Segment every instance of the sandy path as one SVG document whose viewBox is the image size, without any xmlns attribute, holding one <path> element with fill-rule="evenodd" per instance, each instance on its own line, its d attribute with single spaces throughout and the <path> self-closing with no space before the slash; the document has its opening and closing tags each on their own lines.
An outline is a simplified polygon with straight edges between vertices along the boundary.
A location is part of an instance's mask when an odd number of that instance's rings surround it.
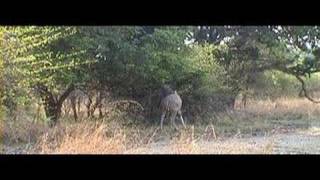
<svg viewBox="0 0 320 180">
<path fill-rule="evenodd" d="M 185 154 L 188 152 L 187 154 L 320 154 L 320 128 L 313 127 L 306 130 L 287 133 L 278 134 L 262 137 L 238 138 L 231 138 L 222 140 L 208 141 L 198 141 L 193 143 L 176 145 L 177 144 L 172 144 L 168 141 L 163 141 L 151 144 L 146 147 L 127 151 L 126 153 L 131 154 Z"/>
<path fill-rule="evenodd" d="M 307 130 L 285 135 L 278 135 L 276 138 L 275 143 L 273 149 L 273 153 L 276 154 L 320 154 L 320 128 L 314 127 L 311 128 Z"/>
</svg>

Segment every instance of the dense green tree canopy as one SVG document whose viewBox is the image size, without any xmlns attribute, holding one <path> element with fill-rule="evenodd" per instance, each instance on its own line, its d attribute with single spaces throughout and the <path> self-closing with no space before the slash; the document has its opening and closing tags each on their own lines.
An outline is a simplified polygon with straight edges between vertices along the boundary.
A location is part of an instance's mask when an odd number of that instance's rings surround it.
<svg viewBox="0 0 320 180">
<path fill-rule="evenodd" d="M 143 104 L 151 112 L 151 107 L 156 104 L 153 99 L 158 89 L 164 84 L 169 84 L 179 91 L 185 103 L 185 110 L 191 113 L 197 110 L 210 107 L 213 102 L 221 102 L 232 108 L 236 97 L 240 93 L 244 93 L 259 83 L 265 71 L 277 70 L 295 77 L 302 86 L 300 94 L 302 94 L 310 100 L 316 102 L 308 93 L 305 80 L 313 74 L 320 71 L 319 27 L 303 26 L 187 26 L 78 26 L 74 27 L 58 26 L 22 26 L 10 27 L 1 26 L 0 31 L 1 49 L 0 66 L 1 100 L 7 105 L 21 103 L 18 97 L 28 99 L 29 94 L 37 95 L 43 102 L 47 116 L 55 122 L 60 117 L 62 104 L 74 89 L 81 89 L 85 91 L 93 90 L 101 93 L 108 90 L 114 98 L 133 99 Z M 224 106 L 220 105 L 214 106 L 212 110 Z"/>
<path fill-rule="evenodd" d="M 253 82 L 257 72 L 274 69 L 296 76 L 298 80 L 302 83 L 302 89 L 308 98 L 312 99 L 307 95 L 302 77 L 308 75 L 309 77 L 312 73 L 319 72 L 320 68 L 319 53 L 319 27 L 301 26 L 221 26 L 217 27 L 213 26 L 203 26 L 205 27 L 194 28 L 194 35 L 192 38 L 201 43 L 206 42 L 214 44 L 226 44 L 228 47 L 227 51 L 223 53 L 219 59 L 220 63 L 224 65 L 229 70 L 231 77 L 240 83 L 234 85 L 237 90 L 244 89 L 240 86 Z"/>
</svg>

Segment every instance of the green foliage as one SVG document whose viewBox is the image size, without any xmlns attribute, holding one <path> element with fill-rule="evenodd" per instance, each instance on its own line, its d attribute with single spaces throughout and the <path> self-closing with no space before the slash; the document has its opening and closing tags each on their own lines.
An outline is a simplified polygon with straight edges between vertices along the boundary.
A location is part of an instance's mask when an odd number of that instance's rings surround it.
<svg viewBox="0 0 320 180">
<path fill-rule="evenodd" d="M 190 56 L 191 60 L 189 64 L 192 68 L 193 72 L 200 74 L 200 78 L 198 83 L 199 89 L 194 89 L 199 95 L 201 94 L 205 96 L 211 95 L 215 93 L 226 92 L 231 90 L 231 87 L 228 87 L 228 79 L 226 70 L 218 62 L 216 55 L 217 52 L 221 50 L 221 47 L 213 45 L 207 44 L 203 45 L 193 45 L 192 49 L 192 53 Z"/>
<path fill-rule="evenodd" d="M 100 42 L 97 45 L 97 62 L 89 71 L 101 86 L 107 86 L 116 93 L 121 96 L 144 96 L 148 90 L 153 90 L 159 87 L 164 83 L 173 82 L 179 78 L 186 70 L 186 65 L 189 63 L 185 61 L 186 52 L 183 40 L 186 36 L 185 31 L 175 27 L 165 28 L 156 28 L 153 34 L 143 34 L 143 29 L 140 27 L 121 27 L 101 27 L 96 29 L 88 28 L 85 30 L 90 34 L 89 38 L 94 39 L 93 42 Z"/>
<path fill-rule="evenodd" d="M 211 112 L 224 106 L 232 107 L 236 96 L 249 90 L 265 90 L 268 97 L 277 94 L 299 91 L 300 87 L 294 76 L 309 76 L 306 80 L 308 87 L 316 89 L 316 77 L 311 76 L 320 70 L 320 51 L 318 46 L 319 28 L 303 26 L 248 26 L 244 27 L 234 26 L 187 27 L 169 26 L 104 26 L 86 27 L 40 26 L 9 27 L 1 26 L 0 31 L 1 48 L 0 65 L 0 96 L 1 104 L 5 104 L 10 109 L 18 104 L 27 105 L 30 100 L 29 96 L 35 86 L 40 84 L 44 87 L 41 98 L 56 105 L 57 110 L 63 93 L 73 84 L 85 91 L 93 90 L 98 92 L 107 91 L 115 98 L 136 100 L 149 110 L 157 104 L 155 100 L 157 89 L 164 84 L 169 84 L 181 94 L 186 111 L 200 115 L 203 111 Z M 196 41 L 189 44 L 185 43 L 187 38 Z"/>
<path fill-rule="evenodd" d="M 256 97 L 258 97 L 263 98 L 261 97 L 270 98 L 275 98 L 283 96 L 297 96 L 297 92 L 299 92 L 299 82 L 297 82 L 294 76 L 286 74 L 280 71 L 266 71 L 258 77 L 257 78 L 257 83 L 254 84 L 251 88 L 255 91 L 254 93 Z"/>
<path fill-rule="evenodd" d="M 24 93 L 22 89 L 16 86 L 19 78 L 19 74 L 15 72 L 16 67 L 10 64 L 10 57 L 13 57 L 12 56 L 7 49 L 12 48 L 7 42 L 8 36 L 6 32 L 6 28 L 2 27 L 0 29 L 0 61 L 0 72 L 1 75 L 0 78 L 1 85 L 0 90 L 1 111 L 2 113 L 7 112 L 9 115 L 9 117 L 13 117 L 13 113 L 19 103 L 21 103 L 21 99 L 20 95 Z"/>
<path fill-rule="evenodd" d="M 20 27 L 14 29 L 15 36 L 19 44 L 18 55 L 14 62 L 16 66 L 19 66 L 24 76 L 29 76 L 21 82 L 29 87 L 31 87 L 38 83 L 44 84 L 54 90 L 52 91 L 59 91 L 59 88 L 65 87 L 66 84 L 76 81 L 79 77 L 77 71 L 80 65 L 87 63 L 82 59 L 80 59 L 85 51 L 76 45 L 81 38 L 75 28 L 69 27 Z M 72 41 L 77 38 L 77 41 Z"/>
<path fill-rule="evenodd" d="M 21 27 L 18 26 L 14 27 L 2 27 L 4 34 L 2 38 L 2 54 L 5 66 L 4 71 L 4 76 L 6 85 L 5 92 L 5 98 L 4 102 L 10 111 L 14 111 L 18 104 L 24 105 L 31 100 L 30 96 L 35 94 L 40 96 L 43 101 L 46 110 L 46 114 L 54 115 L 55 117 L 59 117 L 60 107 L 66 96 L 61 93 L 64 89 L 69 88 L 70 84 L 77 84 L 82 78 L 80 71 L 87 62 L 84 57 L 86 49 L 82 49 L 82 46 L 77 46 L 82 36 L 78 33 L 77 28 L 71 27 L 52 27 L 27 26 Z M 36 89 L 41 86 L 42 90 Z M 44 88 L 48 90 L 43 91 Z"/>
<path fill-rule="evenodd" d="M 211 26 L 207 27 L 194 28 L 193 31 L 195 40 L 200 43 L 207 42 L 214 44 L 226 44 L 227 50 L 219 54 L 218 62 L 226 68 L 229 79 L 229 83 L 233 90 L 234 94 L 248 91 L 249 87 L 258 83 L 257 77 L 262 76 L 263 72 L 271 70 L 277 70 L 287 74 L 294 75 L 292 77 L 309 76 L 313 73 L 320 71 L 319 46 L 319 27 L 303 26 L 248 26 L 244 27 L 234 26 Z"/>
</svg>

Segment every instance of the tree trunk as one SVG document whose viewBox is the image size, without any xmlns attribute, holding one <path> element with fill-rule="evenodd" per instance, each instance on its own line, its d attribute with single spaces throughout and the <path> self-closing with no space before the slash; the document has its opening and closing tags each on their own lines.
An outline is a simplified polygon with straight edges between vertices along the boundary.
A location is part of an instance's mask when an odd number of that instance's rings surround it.
<svg viewBox="0 0 320 180">
<path fill-rule="evenodd" d="M 242 101 L 243 103 L 243 108 L 246 108 L 247 102 L 247 94 L 244 94 L 243 97 Z"/>
<path fill-rule="evenodd" d="M 58 105 L 54 103 L 50 102 L 46 102 L 48 103 L 44 103 L 45 109 L 45 111 L 46 117 L 50 119 L 49 124 L 50 128 L 51 127 L 55 126 L 61 114 L 61 112 Z"/>
<path fill-rule="evenodd" d="M 91 108 L 92 100 L 90 96 L 88 94 L 88 103 L 86 104 L 87 110 L 87 116 L 88 118 L 91 117 Z"/>
<path fill-rule="evenodd" d="M 60 118 L 62 106 L 63 103 L 70 93 L 74 90 L 74 86 L 71 84 L 62 94 L 59 98 L 54 97 L 53 93 L 49 91 L 47 87 L 46 86 L 42 84 L 38 84 L 36 87 L 44 104 L 45 113 L 47 118 L 49 118 L 49 126 L 51 127 L 55 126 L 59 118 Z"/>
<path fill-rule="evenodd" d="M 99 92 L 96 98 L 96 101 L 91 110 L 90 114 L 93 118 L 95 110 L 101 106 L 102 101 L 104 97 L 103 97 L 101 92 Z"/>
<path fill-rule="evenodd" d="M 102 108 L 102 104 L 100 104 L 99 107 L 99 118 L 102 118 L 103 116 Z"/>
<path fill-rule="evenodd" d="M 80 113 L 81 113 L 81 105 L 82 99 L 81 95 L 80 95 L 77 100 L 77 110 L 78 114 L 80 114 L 80 116 L 82 116 Z"/>
<path fill-rule="evenodd" d="M 247 96 L 249 92 L 249 85 L 248 87 L 249 82 L 247 82 L 245 88 L 245 90 L 242 101 L 243 103 L 243 107 L 246 108 L 247 104 Z"/>
<path fill-rule="evenodd" d="M 231 104 L 230 108 L 233 110 L 234 110 L 236 99 L 236 97 L 232 97 L 231 100 L 230 106 Z"/>
<path fill-rule="evenodd" d="M 70 98 L 72 111 L 73 111 L 74 119 L 76 122 L 78 118 L 76 106 L 76 97 L 75 96 Z"/>
<path fill-rule="evenodd" d="M 236 97 L 231 96 L 233 97 L 228 97 L 227 102 L 226 100 L 226 105 L 227 109 L 232 110 L 234 110 L 236 99 Z"/>
</svg>

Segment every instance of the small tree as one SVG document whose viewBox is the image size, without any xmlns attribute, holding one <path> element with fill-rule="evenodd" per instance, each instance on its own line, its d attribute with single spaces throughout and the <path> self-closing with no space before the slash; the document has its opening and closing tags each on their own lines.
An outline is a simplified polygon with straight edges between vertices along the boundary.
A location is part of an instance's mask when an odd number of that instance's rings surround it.
<svg viewBox="0 0 320 180">
<path fill-rule="evenodd" d="M 10 64 L 11 64 L 15 67 L 14 71 L 19 74 L 20 78 L 18 84 L 26 89 L 30 92 L 36 93 L 42 99 L 46 115 L 50 120 L 50 125 L 54 125 L 60 116 L 62 103 L 72 91 L 81 78 L 80 73 L 79 72 L 83 64 L 89 63 L 80 58 L 84 55 L 85 50 L 80 46 L 75 43 L 79 41 L 80 36 L 76 28 L 70 27 L 44 27 L 30 26 L 28 27 L 6 27 L 5 30 L 8 37 L 5 41 L 10 45 L 6 50 L 10 55 L 8 59 Z"/>
</svg>

